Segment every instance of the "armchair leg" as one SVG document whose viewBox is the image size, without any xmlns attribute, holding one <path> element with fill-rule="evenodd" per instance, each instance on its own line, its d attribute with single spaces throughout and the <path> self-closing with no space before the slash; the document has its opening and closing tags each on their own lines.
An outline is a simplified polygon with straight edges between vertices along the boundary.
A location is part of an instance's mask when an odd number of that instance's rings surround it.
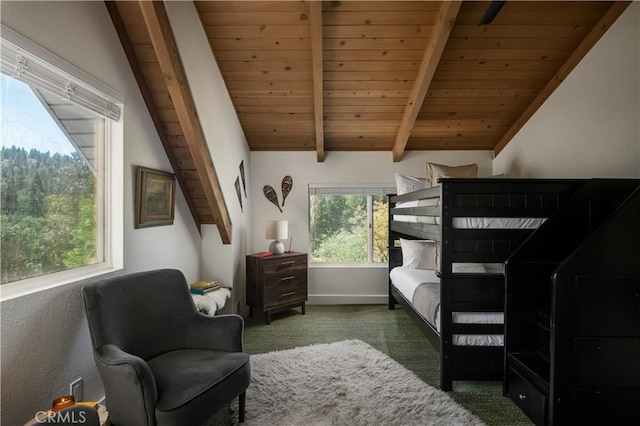
<svg viewBox="0 0 640 426">
<path fill-rule="evenodd" d="M 246 392 L 243 392 L 243 393 L 239 395 L 239 423 L 244 423 L 245 417 L 245 408 L 246 396 Z"/>
</svg>

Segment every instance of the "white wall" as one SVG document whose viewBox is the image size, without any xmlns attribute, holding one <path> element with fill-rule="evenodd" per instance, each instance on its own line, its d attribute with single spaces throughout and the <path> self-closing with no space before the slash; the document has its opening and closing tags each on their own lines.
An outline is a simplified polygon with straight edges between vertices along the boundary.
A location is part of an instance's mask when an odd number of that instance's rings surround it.
<svg viewBox="0 0 640 426">
<path fill-rule="evenodd" d="M 616 22 L 506 147 L 493 162 L 494 173 L 505 173 L 514 177 L 556 177 L 560 178 L 617 177 L 621 178 L 640 177 L 640 2 L 633 2 Z"/>
<path fill-rule="evenodd" d="M 157 135 L 103 2 L 13 2 L 4 0 L 0 2 L 2 23 L 103 82 L 124 95 L 124 267 L 127 272 L 169 267 L 182 270 L 189 281 L 199 279 L 201 260 L 201 240 L 181 191 L 176 192 L 175 225 L 133 230 L 134 194 L 134 165 L 172 171 Z M 20 425 L 30 420 L 37 410 L 46 409 L 55 397 L 69 392 L 69 382 L 81 376 L 84 381 L 84 399 L 99 400 L 104 396 L 102 385 L 94 365 L 80 291 L 80 282 L 1 302 L 2 406 L 0 424 Z"/>
<path fill-rule="evenodd" d="M 324 163 L 317 163 L 315 152 L 251 152 L 251 177 L 250 196 L 252 202 L 251 219 L 251 239 L 250 252 L 266 251 L 270 242 L 264 238 L 264 225 L 267 220 L 289 220 L 289 237 L 293 238 L 292 251 L 307 252 L 309 248 L 308 184 L 387 184 L 395 188 L 394 172 L 422 177 L 426 177 L 426 162 L 453 165 L 479 163 L 479 176 L 491 176 L 491 151 L 470 151 L 460 152 L 444 151 L 422 152 L 409 151 L 400 162 L 394 163 L 389 152 L 328 152 Z M 387 295 L 388 272 L 386 267 L 345 267 L 335 268 L 323 267 L 311 268 L 309 272 L 309 303 L 386 303 Z M 263 194 L 263 187 L 268 184 L 275 189 L 282 204 L 281 181 L 286 174 L 293 177 L 293 188 L 286 200 L 282 214 Z M 286 248 L 290 241 L 285 241 Z"/>
<path fill-rule="evenodd" d="M 212 225 L 203 226 L 201 278 L 208 280 L 219 280 L 224 286 L 233 286 L 233 296 L 222 312 L 238 312 L 238 302 L 244 304 L 245 290 L 245 257 L 248 239 L 249 213 L 251 204 L 241 189 L 242 209 L 236 193 L 235 180 L 240 176 L 239 165 L 244 162 L 247 192 L 250 178 L 249 149 L 220 71 L 210 48 L 209 44 L 193 2 L 166 2 L 167 11 L 189 82 L 203 130 L 232 222 L 232 245 L 223 245 L 217 227 Z"/>
</svg>

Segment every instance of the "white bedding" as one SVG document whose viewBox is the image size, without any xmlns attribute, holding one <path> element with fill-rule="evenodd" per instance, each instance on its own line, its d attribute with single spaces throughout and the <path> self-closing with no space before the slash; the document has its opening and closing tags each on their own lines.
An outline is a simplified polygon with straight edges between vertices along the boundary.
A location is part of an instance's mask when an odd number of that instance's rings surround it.
<svg viewBox="0 0 640 426">
<path fill-rule="evenodd" d="M 391 269 L 390 276 L 393 285 L 408 301 L 412 301 L 415 290 L 421 283 L 439 283 L 440 281 L 434 270 L 413 269 L 400 267 Z M 504 314 L 500 312 L 490 312 L 486 313 L 478 312 L 452 312 L 452 322 L 459 323 L 469 324 L 473 323 L 480 324 L 504 324 Z M 503 346 L 504 342 L 504 335 L 471 335 L 462 334 L 458 335 L 453 335 L 453 344 L 460 346 Z M 438 306 L 436 313 L 435 327 L 438 332 L 440 331 L 440 310 Z"/>
<path fill-rule="evenodd" d="M 479 217 L 454 217 L 452 221 L 454 228 L 459 229 L 537 229 L 547 218 L 501 218 Z M 412 223 L 435 224 L 440 224 L 440 217 L 434 216 L 394 215 L 392 219 L 399 222 Z"/>
<path fill-rule="evenodd" d="M 502 218 L 480 217 L 453 217 L 453 227 L 459 229 L 536 229 L 547 219 L 543 218 Z M 434 216 L 402 215 L 394 215 L 393 220 L 401 222 L 413 223 L 436 224 L 440 224 L 440 217 Z M 396 208 L 403 208 L 433 206 L 439 205 L 440 198 L 427 199 L 403 202 L 396 204 Z"/>
</svg>

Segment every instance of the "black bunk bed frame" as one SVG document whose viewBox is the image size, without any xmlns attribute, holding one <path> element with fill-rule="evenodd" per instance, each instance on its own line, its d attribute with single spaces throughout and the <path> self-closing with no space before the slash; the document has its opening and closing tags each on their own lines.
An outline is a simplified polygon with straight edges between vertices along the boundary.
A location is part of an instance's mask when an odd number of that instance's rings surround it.
<svg viewBox="0 0 640 426">
<path fill-rule="evenodd" d="M 640 233 L 640 179 L 593 179 L 583 185 L 559 211 L 544 224 L 508 258 L 506 263 L 505 368 L 504 391 L 537 425 L 572 424 L 640 424 L 640 411 L 636 408 L 640 398 Z"/>
<path fill-rule="evenodd" d="M 402 265 L 402 253 L 396 242 L 400 238 L 440 241 L 440 278 L 441 284 L 440 333 L 419 313 L 414 310 L 410 302 L 389 283 L 389 309 L 394 309 L 397 302 L 408 312 L 440 354 L 440 388 L 446 391 L 452 390 L 454 380 L 502 380 L 504 369 L 504 348 L 492 346 L 453 346 L 453 335 L 458 334 L 504 334 L 504 326 L 492 324 L 456 324 L 452 322 L 452 312 L 504 312 L 504 274 L 452 273 L 452 263 L 502 263 L 534 231 L 526 229 L 458 229 L 453 227 L 453 217 L 515 218 L 548 218 L 584 183 L 585 179 L 507 179 L 485 178 L 440 178 L 439 186 L 391 197 L 389 213 L 389 269 Z M 440 224 L 409 223 L 394 221 L 393 215 L 411 215 L 439 217 Z M 395 208 L 396 203 L 423 199 L 440 199 L 439 205 L 427 207 Z"/>
</svg>

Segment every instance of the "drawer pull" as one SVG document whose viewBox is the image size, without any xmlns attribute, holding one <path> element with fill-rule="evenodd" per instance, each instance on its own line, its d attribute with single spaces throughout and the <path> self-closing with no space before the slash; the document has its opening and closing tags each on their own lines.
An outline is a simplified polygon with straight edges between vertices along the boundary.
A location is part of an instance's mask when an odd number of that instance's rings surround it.
<svg viewBox="0 0 640 426">
<path fill-rule="evenodd" d="M 281 265 L 285 265 L 294 264 L 297 262 L 294 260 L 295 261 L 291 261 L 281 262 Z"/>
<path fill-rule="evenodd" d="M 530 398 L 527 395 L 519 393 L 518 396 L 519 399 L 522 400 L 526 400 Z"/>
<path fill-rule="evenodd" d="M 290 293 L 285 293 L 280 296 L 282 298 L 290 296 L 295 294 L 297 292 L 288 292 Z"/>
<path fill-rule="evenodd" d="M 291 280 L 296 278 L 296 276 L 290 276 L 286 277 L 282 277 L 281 280 L 282 281 L 286 281 Z"/>
</svg>

